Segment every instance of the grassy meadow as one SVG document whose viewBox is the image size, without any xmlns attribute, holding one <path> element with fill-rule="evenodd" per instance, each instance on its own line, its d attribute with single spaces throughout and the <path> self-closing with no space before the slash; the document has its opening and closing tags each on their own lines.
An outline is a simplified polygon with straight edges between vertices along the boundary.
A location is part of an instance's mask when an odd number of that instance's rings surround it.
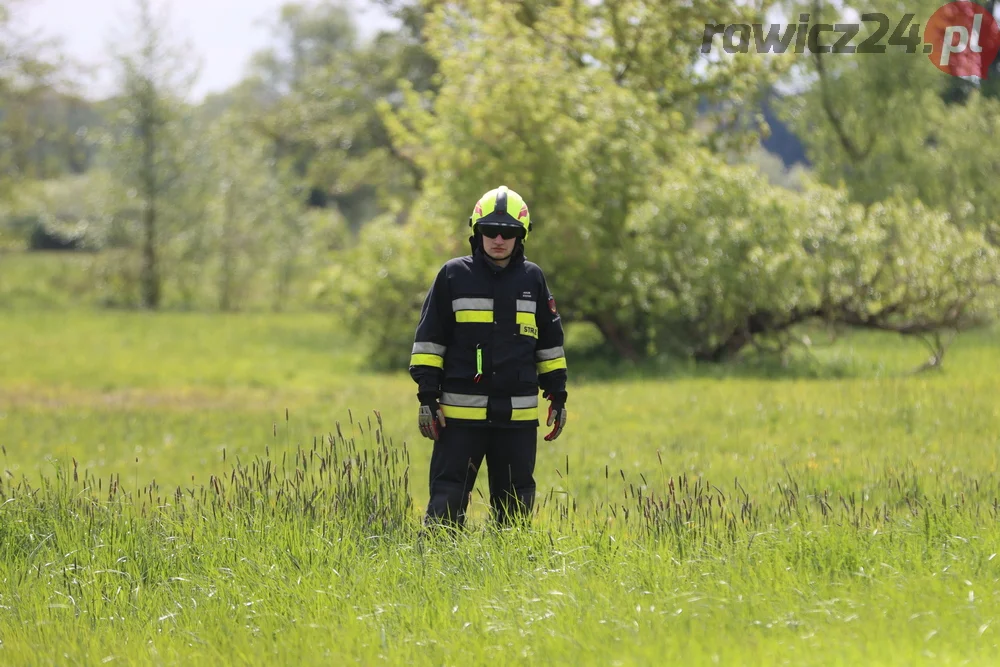
<svg viewBox="0 0 1000 667">
<path fill-rule="evenodd" d="M 811 356 L 782 369 L 764 363 L 648 370 L 577 364 L 570 345 L 570 419 L 562 438 L 539 446 L 537 512 L 531 527 L 497 534 L 487 524 L 485 474 L 473 496 L 473 525 L 462 536 L 420 535 L 419 518 L 426 500 L 430 445 L 417 431 L 415 386 L 406 373 L 367 373 L 351 331 L 331 313 L 223 314 L 102 310 L 64 290 L 84 280 L 61 257 L 0 257 L 0 664 L 561 664 L 640 665 L 677 661 L 693 665 L 991 665 L 1000 657 L 1000 377 L 1000 331 L 963 334 L 949 350 L 942 371 L 912 374 L 928 355 L 919 342 L 886 335 L 853 334 L 815 348 Z"/>
</svg>

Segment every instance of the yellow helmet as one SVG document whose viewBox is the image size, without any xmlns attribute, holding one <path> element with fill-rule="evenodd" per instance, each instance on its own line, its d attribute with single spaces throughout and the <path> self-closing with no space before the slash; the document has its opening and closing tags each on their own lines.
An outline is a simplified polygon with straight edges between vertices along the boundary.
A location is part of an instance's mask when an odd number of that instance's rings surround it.
<svg viewBox="0 0 1000 667">
<path fill-rule="evenodd" d="M 524 200 L 519 194 L 502 184 L 497 188 L 485 193 L 476 204 L 473 215 L 469 218 L 469 224 L 476 232 L 476 227 L 479 223 L 521 227 L 524 231 L 522 239 L 526 239 L 530 231 L 531 226 L 529 210 Z"/>
</svg>

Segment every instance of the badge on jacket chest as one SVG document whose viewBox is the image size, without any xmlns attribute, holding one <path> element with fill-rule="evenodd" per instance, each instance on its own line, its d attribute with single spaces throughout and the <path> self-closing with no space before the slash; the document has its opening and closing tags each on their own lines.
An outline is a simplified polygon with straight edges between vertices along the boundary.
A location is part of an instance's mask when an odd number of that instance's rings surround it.
<svg viewBox="0 0 1000 667">
<path fill-rule="evenodd" d="M 538 332 L 536 327 L 528 324 L 520 324 L 520 331 L 521 335 L 530 336 L 537 339 L 538 337 Z"/>
</svg>

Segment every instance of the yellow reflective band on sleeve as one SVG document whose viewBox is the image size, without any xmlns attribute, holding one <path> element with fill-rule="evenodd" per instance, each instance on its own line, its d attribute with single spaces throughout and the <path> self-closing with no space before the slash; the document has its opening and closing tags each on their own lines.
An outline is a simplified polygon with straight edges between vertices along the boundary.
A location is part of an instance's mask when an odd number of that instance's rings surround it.
<svg viewBox="0 0 1000 667">
<path fill-rule="evenodd" d="M 538 407 L 532 407 L 530 408 L 512 409 L 511 421 L 530 421 L 538 419 Z"/>
<path fill-rule="evenodd" d="M 560 369 L 567 369 L 567 364 L 565 356 L 559 358 L 536 363 L 536 368 L 539 375 Z"/>
<path fill-rule="evenodd" d="M 493 323 L 493 311 L 464 310 L 455 312 L 455 320 L 460 323 L 464 322 L 469 323 Z"/>
<path fill-rule="evenodd" d="M 462 407 L 444 404 L 439 404 L 446 419 L 450 418 L 472 420 L 486 420 L 487 416 L 487 408 L 483 407 Z"/>
<path fill-rule="evenodd" d="M 527 325 L 532 327 L 536 327 L 536 318 L 534 313 L 530 312 L 516 312 L 516 323 L 519 325 Z"/>
<path fill-rule="evenodd" d="M 444 365 L 443 357 L 433 354 L 412 354 L 410 361 L 410 366 L 429 366 L 443 369 Z"/>
</svg>

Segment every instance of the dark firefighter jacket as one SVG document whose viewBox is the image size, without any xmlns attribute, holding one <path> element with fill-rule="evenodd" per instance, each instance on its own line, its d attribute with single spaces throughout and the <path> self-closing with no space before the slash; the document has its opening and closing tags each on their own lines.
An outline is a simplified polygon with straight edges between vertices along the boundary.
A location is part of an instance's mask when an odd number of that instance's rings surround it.
<svg viewBox="0 0 1000 667">
<path fill-rule="evenodd" d="M 557 394 L 566 392 L 567 369 L 561 320 L 541 269 L 525 259 L 520 243 L 506 268 L 500 268 L 487 258 L 474 239 L 473 255 L 449 260 L 440 270 L 425 299 L 415 336 L 409 370 L 418 387 L 418 393 L 440 392 L 440 403 L 447 421 L 471 425 L 518 427 L 539 427 L 538 389 Z"/>
</svg>

